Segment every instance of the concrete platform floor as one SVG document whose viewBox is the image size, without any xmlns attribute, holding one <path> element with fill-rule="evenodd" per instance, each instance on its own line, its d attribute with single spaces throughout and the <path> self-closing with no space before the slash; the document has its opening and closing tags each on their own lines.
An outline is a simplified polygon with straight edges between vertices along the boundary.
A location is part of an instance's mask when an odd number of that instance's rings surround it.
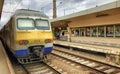
<svg viewBox="0 0 120 74">
<path fill-rule="evenodd" d="M 1 40 L 0 43 L 0 74 L 15 74 L 11 64 L 5 50 L 3 46 Z"/>
</svg>

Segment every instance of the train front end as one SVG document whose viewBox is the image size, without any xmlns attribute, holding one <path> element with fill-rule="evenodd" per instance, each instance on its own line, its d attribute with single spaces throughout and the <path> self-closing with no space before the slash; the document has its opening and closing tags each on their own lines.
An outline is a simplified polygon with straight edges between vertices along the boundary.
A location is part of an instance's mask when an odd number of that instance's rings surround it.
<svg viewBox="0 0 120 74">
<path fill-rule="evenodd" d="M 24 64 L 25 63 L 29 63 L 38 61 L 42 61 L 44 60 L 44 56 L 45 57 L 52 51 L 53 43 L 53 38 L 51 28 L 51 26 L 48 20 L 49 19 L 45 19 L 33 18 L 35 19 L 28 17 L 30 18 L 17 18 L 16 33 L 16 46 L 15 46 L 16 48 L 14 53 L 17 58 L 19 62 Z"/>
</svg>

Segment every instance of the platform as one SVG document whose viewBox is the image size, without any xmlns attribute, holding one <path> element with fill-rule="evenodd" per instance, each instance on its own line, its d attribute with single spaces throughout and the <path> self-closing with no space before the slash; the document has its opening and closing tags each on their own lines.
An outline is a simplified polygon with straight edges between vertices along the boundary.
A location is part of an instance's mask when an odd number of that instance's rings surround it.
<svg viewBox="0 0 120 74">
<path fill-rule="evenodd" d="M 6 53 L 1 41 L 0 42 L 0 74 L 15 74 L 13 70 L 12 66 Z"/>
<path fill-rule="evenodd" d="M 54 44 L 64 45 L 65 46 L 74 47 L 82 49 L 87 50 L 98 52 L 109 54 L 111 54 L 120 55 L 120 48 L 113 47 L 103 46 L 95 45 L 85 44 L 72 42 L 62 41 L 58 40 L 54 40 Z"/>
</svg>

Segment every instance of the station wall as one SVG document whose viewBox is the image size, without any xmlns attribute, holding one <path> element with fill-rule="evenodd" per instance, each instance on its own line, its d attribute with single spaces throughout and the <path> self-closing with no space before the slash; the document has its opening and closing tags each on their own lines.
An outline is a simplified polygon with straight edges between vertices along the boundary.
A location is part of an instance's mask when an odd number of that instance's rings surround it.
<svg viewBox="0 0 120 74">
<path fill-rule="evenodd" d="M 92 26 L 97 26 L 111 24 L 115 24 L 120 23 L 120 14 L 116 14 L 116 15 L 101 17 L 97 17 L 99 18 L 94 17 L 87 19 L 82 20 L 76 19 L 76 20 L 71 22 L 69 25 L 71 27 L 79 27 Z"/>
<path fill-rule="evenodd" d="M 117 13 L 113 12 L 116 13 L 111 15 L 100 17 L 96 17 L 94 16 L 86 18 L 87 19 L 78 18 L 71 22 L 69 25 L 71 32 L 70 37 L 71 41 L 76 42 L 84 43 L 93 44 L 104 45 L 111 46 L 120 47 L 120 42 L 119 44 L 120 40 L 120 13 Z M 102 27 L 103 29 L 103 33 L 98 31 L 101 30 L 102 32 Z M 82 33 L 82 31 L 83 31 L 83 35 L 81 35 Z M 84 32 L 83 30 L 83 28 L 84 30 Z"/>
</svg>

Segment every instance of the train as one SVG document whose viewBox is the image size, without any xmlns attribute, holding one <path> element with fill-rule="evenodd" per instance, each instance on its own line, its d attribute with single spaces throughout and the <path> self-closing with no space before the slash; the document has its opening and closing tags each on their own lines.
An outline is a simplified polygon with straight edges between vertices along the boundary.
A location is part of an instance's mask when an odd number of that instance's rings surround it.
<svg viewBox="0 0 120 74">
<path fill-rule="evenodd" d="M 40 61 L 44 61 L 51 52 L 53 48 L 53 39 L 51 27 L 51 24 L 50 24 L 48 16 L 41 12 L 32 10 L 24 9 L 18 9 L 20 10 L 16 10 L 14 14 L 12 15 L 10 19 L 6 24 L 7 25 L 4 25 L 0 32 L 1 34 L 1 38 L 5 44 L 9 47 L 9 49 L 17 59 L 19 63 L 26 64 L 26 63 L 30 63 Z"/>
</svg>

